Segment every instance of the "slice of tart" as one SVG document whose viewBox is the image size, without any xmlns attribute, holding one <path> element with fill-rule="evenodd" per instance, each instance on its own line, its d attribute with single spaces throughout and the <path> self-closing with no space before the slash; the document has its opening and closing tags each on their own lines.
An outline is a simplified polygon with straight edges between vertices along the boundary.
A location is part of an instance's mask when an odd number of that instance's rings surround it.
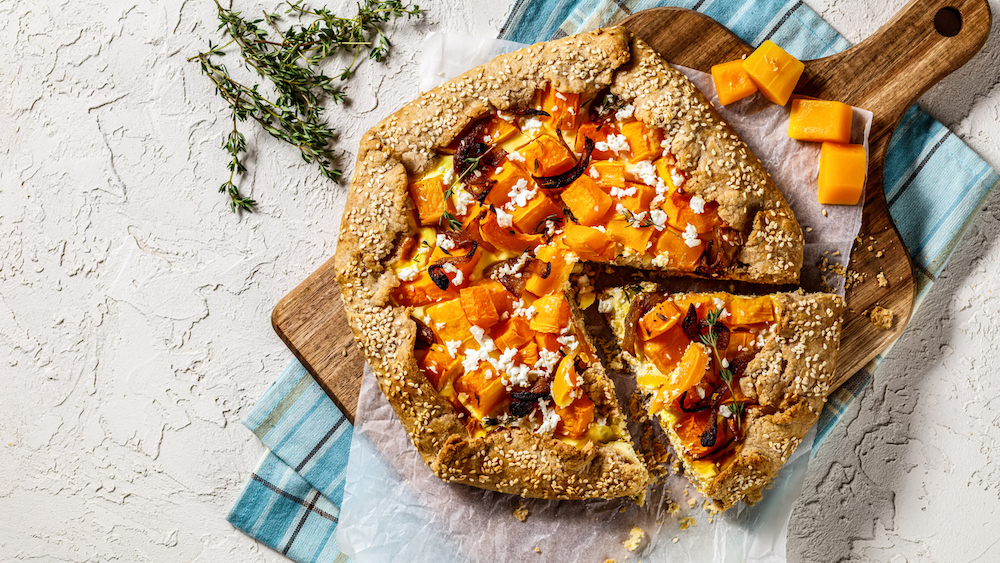
<svg viewBox="0 0 1000 563">
<path fill-rule="evenodd" d="M 564 293 L 584 262 L 627 265 L 682 275 L 773 283 L 797 282 L 802 260 L 802 234 L 790 209 L 758 161 L 691 83 L 639 40 L 618 27 L 535 45 L 500 57 L 426 93 L 374 127 L 362 140 L 335 261 L 350 325 L 385 394 L 424 459 L 439 477 L 499 491 L 543 498 L 607 498 L 642 494 L 650 474 L 633 450 L 614 391 Z"/>
<path fill-rule="evenodd" d="M 635 371 L 637 386 L 646 399 L 646 408 L 658 421 L 683 464 L 686 477 L 722 511 L 738 501 L 755 502 L 819 416 L 832 379 L 840 340 L 842 297 L 830 294 L 779 293 L 757 297 L 744 297 L 724 293 L 668 294 L 650 284 L 606 290 L 600 303 L 622 348 L 622 355 Z"/>
</svg>

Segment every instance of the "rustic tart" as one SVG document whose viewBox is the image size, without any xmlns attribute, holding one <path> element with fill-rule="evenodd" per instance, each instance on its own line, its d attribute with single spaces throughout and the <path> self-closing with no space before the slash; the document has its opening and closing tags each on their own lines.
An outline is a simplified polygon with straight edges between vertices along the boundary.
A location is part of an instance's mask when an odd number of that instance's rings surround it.
<svg viewBox="0 0 1000 563">
<path fill-rule="evenodd" d="M 351 327 L 388 400 L 424 460 L 440 478 L 527 497 L 559 499 L 607 498 L 642 495 L 651 477 L 634 450 L 615 393 L 580 319 L 580 310 L 596 302 L 591 279 L 581 273 L 584 263 L 624 265 L 688 276 L 769 283 L 795 283 L 802 263 L 803 235 L 788 205 L 758 161 L 691 83 L 638 39 L 619 27 L 537 44 L 497 58 L 431 90 L 376 125 L 363 136 L 343 220 L 336 258 L 337 275 Z"/>
</svg>

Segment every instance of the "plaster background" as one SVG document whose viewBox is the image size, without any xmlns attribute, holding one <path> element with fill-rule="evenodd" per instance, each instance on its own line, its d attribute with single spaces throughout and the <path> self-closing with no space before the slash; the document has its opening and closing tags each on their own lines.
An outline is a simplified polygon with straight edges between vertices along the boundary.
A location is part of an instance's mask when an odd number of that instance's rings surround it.
<svg viewBox="0 0 1000 563">
<path fill-rule="evenodd" d="M 272 305 L 332 254 L 346 189 L 324 179 L 291 148 L 245 127 L 253 151 L 242 187 L 259 201 L 259 213 L 234 217 L 216 188 L 225 178 L 226 155 L 220 147 L 229 126 L 224 107 L 194 63 L 185 60 L 217 36 L 214 4 L 199 0 L 5 1 L 0 5 L 0 144 L 0 561 L 280 562 L 286 559 L 233 529 L 223 518 L 264 450 L 238 421 L 292 357 L 269 327 Z M 1000 515 L 1000 452 L 1000 389 L 990 368 L 1000 357 L 1000 313 L 993 290 L 1000 287 L 1000 199 L 993 197 L 874 382 L 816 456 L 791 524 L 790 560 L 987 560 L 997 537 L 985 527 Z M 386 64 L 364 64 L 350 86 L 351 105 L 329 109 L 328 118 L 340 130 L 345 170 L 349 174 L 360 134 L 416 93 L 421 37 L 431 29 L 495 36 L 511 1 L 452 3 L 430 0 L 426 17 L 390 30 L 395 49 Z M 1000 169 L 1000 33 L 995 30 L 984 52 L 929 93 L 921 103 Z M 808 4 L 854 42 L 866 37 L 905 3 L 900 0 L 808 0 Z M 351 2 L 327 1 L 337 13 L 354 13 Z M 999 18 L 1000 0 L 990 0 Z"/>
</svg>

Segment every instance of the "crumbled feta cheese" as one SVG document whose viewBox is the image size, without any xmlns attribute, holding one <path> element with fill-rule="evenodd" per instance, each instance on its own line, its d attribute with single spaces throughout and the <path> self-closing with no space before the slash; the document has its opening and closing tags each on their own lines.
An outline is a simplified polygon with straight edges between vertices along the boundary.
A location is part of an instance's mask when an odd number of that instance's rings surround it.
<svg viewBox="0 0 1000 563">
<path fill-rule="evenodd" d="M 631 103 L 616 111 L 615 116 L 617 120 L 622 121 L 632 117 L 635 108 Z"/>
<path fill-rule="evenodd" d="M 551 115 L 552 114 L 556 114 L 554 113 L 558 112 L 558 107 L 557 105 L 553 105 L 550 110 Z"/>
<path fill-rule="evenodd" d="M 513 204 L 514 207 L 518 208 L 526 206 L 529 201 L 536 196 L 538 190 L 528 189 L 528 181 L 524 178 L 517 179 L 518 180 L 507 194 L 510 199 L 509 204 Z"/>
<path fill-rule="evenodd" d="M 713 298 L 713 299 L 716 310 L 719 310 L 724 308 L 726 304 L 725 301 L 717 297 Z"/>
<path fill-rule="evenodd" d="M 728 405 L 721 405 L 719 408 L 719 412 L 723 417 L 728 418 L 732 416 L 732 412 Z"/>
<path fill-rule="evenodd" d="M 517 151 L 512 151 L 507 154 L 507 158 L 512 161 L 519 162 L 525 162 L 525 158 Z"/>
<path fill-rule="evenodd" d="M 509 276 L 517 274 L 528 260 L 531 258 L 529 254 L 524 253 L 519 256 L 517 261 L 513 263 L 503 263 L 496 271 L 499 276 Z M 523 307 L 523 301 L 519 301 L 519 302 Z"/>
<path fill-rule="evenodd" d="M 600 299 L 598 305 L 598 312 L 604 314 L 611 312 L 614 308 L 613 303 L 611 299 Z"/>
<path fill-rule="evenodd" d="M 460 186 L 453 189 L 453 198 L 455 205 L 456 211 L 460 216 L 468 214 L 468 208 L 476 202 L 475 197 L 466 190 Z"/>
<path fill-rule="evenodd" d="M 451 165 L 444 170 L 442 179 L 445 185 L 451 185 L 454 181 L 455 178 L 454 169 Z"/>
<path fill-rule="evenodd" d="M 612 134 L 607 136 L 607 147 L 617 153 L 630 151 L 630 146 L 626 137 L 622 134 Z"/>
<path fill-rule="evenodd" d="M 689 205 L 694 213 L 699 214 L 703 214 L 705 211 L 705 200 L 699 196 L 696 195 L 691 198 Z"/>
<path fill-rule="evenodd" d="M 682 235 L 684 242 L 690 247 L 694 247 L 698 246 L 701 242 L 698 237 L 698 233 L 696 227 L 688 222 L 685 231 Z"/>
<path fill-rule="evenodd" d="M 630 197 L 635 196 L 637 192 L 637 188 L 635 186 L 631 186 L 627 188 L 620 188 L 614 185 L 610 190 L 610 195 L 620 199 L 626 197 Z"/>
<path fill-rule="evenodd" d="M 416 278 L 419 274 L 419 267 L 415 264 L 411 264 L 410 266 L 400 269 L 397 274 L 398 278 L 403 281 L 411 281 Z"/>
<path fill-rule="evenodd" d="M 504 120 L 504 121 L 511 122 L 514 120 L 514 115 L 501 112 L 497 112 L 497 116 Z"/>
<path fill-rule="evenodd" d="M 554 96 L 558 99 L 565 101 L 567 101 L 567 100 L 566 96 L 561 93 L 557 91 Z"/>
<path fill-rule="evenodd" d="M 454 241 L 449 237 L 443 234 L 438 234 L 436 240 L 437 246 L 443 250 L 448 251 L 454 249 L 455 245 Z"/>
<path fill-rule="evenodd" d="M 532 304 L 532 306 L 524 307 L 523 301 L 519 301 L 518 304 L 515 304 L 514 311 L 514 315 L 522 317 L 528 320 L 533 319 L 536 314 L 536 310 Z"/>
<path fill-rule="evenodd" d="M 537 370 L 547 373 L 558 364 L 561 358 L 561 354 L 558 352 L 553 352 L 543 348 L 538 349 L 539 359 L 533 367 Z"/>
<path fill-rule="evenodd" d="M 448 273 L 454 274 L 454 278 L 452 279 L 452 283 L 457 286 L 462 284 L 464 280 L 464 273 L 450 262 L 445 262 L 442 267 L 443 271 L 447 274 Z"/>
<path fill-rule="evenodd" d="M 526 119 L 522 128 L 524 132 L 531 136 L 537 136 L 543 125 L 542 121 L 536 117 L 533 116 Z"/>
<path fill-rule="evenodd" d="M 664 229 L 668 219 L 668 214 L 661 209 L 652 209 L 650 212 L 650 218 L 654 226 L 658 231 L 662 231 Z"/>
<path fill-rule="evenodd" d="M 571 351 L 577 348 L 579 344 L 575 336 L 571 334 L 566 335 L 557 337 L 557 342 L 564 347 L 568 348 Z"/>
<path fill-rule="evenodd" d="M 699 398 L 704 399 L 706 395 L 706 391 L 703 387 L 699 386 L 695 388 L 698 390 Z"/>
<path fill-rule="evenodd" d="M 512 225 L 512 215 L 501 208 L 495 208 L 495 213 L 496 211 L 498 225 L 503 228 L 510 228 Z"/>
<path fill-rule="evenodd" d="M 668 253 L 664 252 L 664 253 L 658 255 L 653 258 L 652 263 L 655 267 L 660 268 L 666 268 L 670 266 L 670 259 Z"/>
<path fill-rule="evenodd" d="M 455 340 L 454 340 L 444 342 L 449 355 L 453 358 L 455 358 L 460 347 L 463 341 Z"/>
<path fill-rule="evenodd" d="M 589 174 L 591 178 L 596 180 L 600 178 L 601 176 L 599 172 L 595 167 L 591 166 L 589 169 Z"/>
<path fill-rule="evenodd" d="M 603 152 L 606 152 L 610 150 L 608 145 L 606 142 L 602 141 L 597 141 L 595 144 L 595 150 Z M 608 160 L 611 161 L 611 159 Z"/>
<path fill-rule="evenodd" d="M 603 233 L 606 233 L 607 231 L 606 227 L 603 225 L 597 225 L 593 227 L 591 227 Z"/>
<path fill-rule="evenodd" d="M 657 174 L 656 169 L 652 162 L 648 160 L 644 160 L 635 164 L 631 172 L 642 180 L 646 184 L 652 186 L 656 186 L 659 178 Z"/>
<path fill-rule="evenodd" d="M 671 174 L 671 180 L 675 188 L 681 188 L 685 182 L 685 178 L 676 168 L 672 168 L 670 172 Z"/>
<path fill-rule="evenodd" d="M 554 408 L 552 409 L 548 408 L 549 402 L 548 400 L 541 400 L 537 403 L 542 416 L 542 422 L 535 432 L 539 434 L 551 434 L 555 429 L 560 420 L 560 416 L 556 413 Z"/>
<path fill-rule="evenodd" d="M 728 369 L 730 364 L 728 360 L 724 358 L 723 358 L 721 362 L 722 367 Z"/>
<path fill-rule="evenodd" d="M 499 166 L 494 170 L 494 174 L 497 175 L 503 174 L 504 168 L 503 166 Z"/>
</svg>

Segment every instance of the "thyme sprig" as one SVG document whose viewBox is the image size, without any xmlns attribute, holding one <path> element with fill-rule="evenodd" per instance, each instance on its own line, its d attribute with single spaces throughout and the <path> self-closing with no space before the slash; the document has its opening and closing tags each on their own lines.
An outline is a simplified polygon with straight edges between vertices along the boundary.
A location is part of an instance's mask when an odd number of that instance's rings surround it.
<svg viewBox="0 0 1000 563">
<path fill-rule="evenodd" d="M 735 399 L 735 394 L 732 387 L 733 374 L 725 365 L 718 349 L 718 332 L 714 329 L 724 309 L 720 307 L 706 313 L 705 319 L 708 329 L 707 333 L 701 334 L 701 343 L 712 349 L 715 359 L 720 370 L 720 376 L 726 384 L 731 396 Z M 730 411 L 735 418 L 737 426 L 741 426 L 741 420 L 745 405 L 743 402 L 735 401 L 728 406 Z"/>
<path fill-rule="evenodd" d="M 361 62 L 360 55 L 366 51 L 369 59 L 380 63 L 388 55 L 391 44 L 380 25 L 405 15 L 409 19 L 423 13 L 417 5 L 404 5 L 402 0 L 363 0 L 353 18 L 338 17 L 325 8 L 311 9 L 301 0 L 287 2 L 285 13 L 299 21 L 283 30 L 277 26 L 282 14 L 264 12 L 261 18 L 251 19 L 215 0 L 220 29 L 230 38 L 224 45 L 214 45 L 210 40 L 207 50 L 187 59 L 198 61 L 202 73 L 208 77 L 230 108 L 233 126 L 222 146 L 231 157 L 227 166 L 231 174 L 218 190 L 229 195 L 231 210 L 253 211 L 256 201 L 241 194 L 234 180 L 236 175 L 244 173 L 247 169 L 241 157 L 246 153 L 246 140 L 237 123 L 253 120 L 272 136 L 298 148 L 304 161 L 317 164 L 323 177 L 339 182 L 342 176 L 332 146 L 336 132 L 323 121 L 324 100 L 338 105 L 347 99 L 341 82 L 348 80 Z M 244 84 L 234 79 L 225 65 L 215 60 L 226 55 L 230 47 L 238 48 L 242 64 L 272 85 L 274 96 L 261 93 L 261 84 Z M 320 64 L 340 52 L 352 57 L 349 63 L 333 78 L 320 70 Z"/>
<path fill-rule="evenodd" d="M 634 228 L 647 228 L 655 225 L 651 217 L 647 213 L 643 212 L 641 217 L 630 210 L 623 205 L 619 206 L 619 213 L 624 216 L 627 223 Z"/>
<path fill-rule="evenodd" d="M 459 186 L 463 179 L 475 170 L 480 167 L 482 159 L 488 155 L 498 145 L 490 145 L 488 149 L 482 154 L 476 157 L 468 157 L 462 161 L 470 166 L 458 176 L 448 187 L 444 192 L 444 198 L 446 202 L 451 198 L 454 193 L 454 189 Z M 439 226 L 446 223 L 451 230 L 459 230 L 462 226 L 462 222 L 457 219 L 453 214 L 446 209 L 439 220 Z"/>
</svg>

